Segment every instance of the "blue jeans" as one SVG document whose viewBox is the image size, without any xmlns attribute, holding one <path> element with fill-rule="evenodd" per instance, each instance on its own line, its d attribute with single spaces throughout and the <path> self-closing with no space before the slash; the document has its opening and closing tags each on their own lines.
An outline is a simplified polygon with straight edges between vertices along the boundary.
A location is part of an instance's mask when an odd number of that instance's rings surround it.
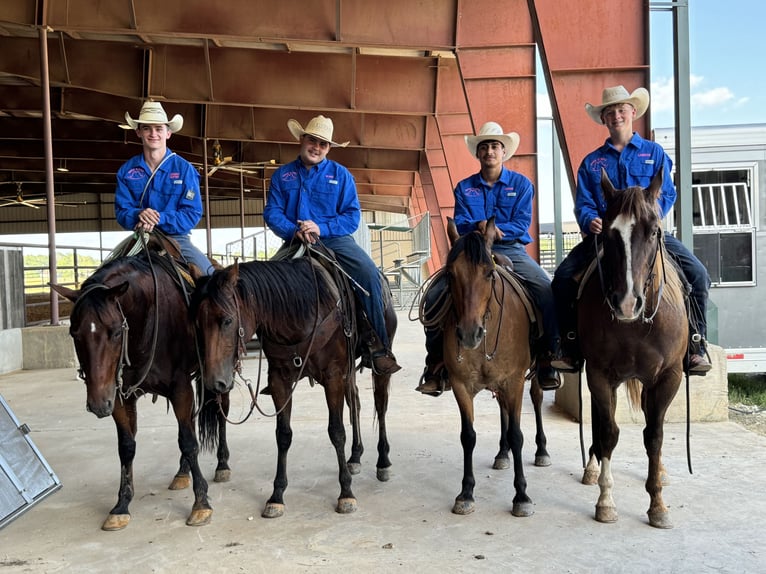
<svg viewBox="0 0 766 574">
<path fill-rule="evenodd" d="M 355 284 L 354 289 L 373 329 L 386 349 L 390 350 L 390 343 L 385 323 L 382 292 L 381 275 L 379 269 L 371 258 L 354 240 L 350 235 L 330 238 L 320 238 L 321 242 L 334 252 L 336 258 L 341 267 L 368 295 L 360 291 Z"/>
<path fill-rule="evenodd" d="M 168 236 L 177 242 L 184 257 L 187 263 L 195 265 L 203 275 L 211 275 L 214 269 L 210 261 L 197 247 L 192 244 L 190 235 L 170 235 Z"/>
</svg>

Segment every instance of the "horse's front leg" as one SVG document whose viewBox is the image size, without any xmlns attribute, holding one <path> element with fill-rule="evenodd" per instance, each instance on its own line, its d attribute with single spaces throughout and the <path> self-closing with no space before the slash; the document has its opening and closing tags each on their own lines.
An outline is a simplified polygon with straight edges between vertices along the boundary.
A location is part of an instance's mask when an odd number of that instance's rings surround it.
<svg viewBox="0 0 766 574">
<path fill-rule="evenodd" d="M 458 404 L 461 420 L 461 431 L 460 438 L 463 451 L 463 469 L 462 488 L 453 505 L 452 512 L 461 515 L 471 514 L 475 509 L 475 503 L 473 494 L 475 485 L 475 480 L 472 457 L 476 442 L 476 433 L 474 427 L 474 411 L 473 396 L 466 390 L 465 385 L 453 383 L 453 393 Z"/>
<path fill-rule="evenodd" d="M 130 521 L 129 505 L 132 500 L 134 493 L 132 464 L 135 456 L 137 424 L 136 401 L 135 396 L 122 400 L 117 400 L 112 415 L 116 426 L 119 458 L 121 471 L 117 503 L 110 511 L 102 526 L 102 530 L 109 531 L 121 530 L 127 526 Z"/>
<path fill-rule="evenodd" d="M 494 460 L 492 469 L 503 470 L 510 468 L 510 458 L 509 454 L 510 450 L 510 445 L 508 441 L 508 432 L 509 418 L 508 413 L 502 404 L 498 401 L 500 413 L 500 427 L 499 450 Z"/>
<path fill-rule="evenodd" d="M 526 491 L 527 484 L 523 468 L 523 459 L 522 452 L 524 439 L 520 424 L 524 379 L 522 374 L 515 378 L 511 377 L 498 394 L 498 399 L 509 414 L 507 442 L 510 446 L 513 461 L 515 494 L 511 513 L 518 517 L 525 517 L 530 516 L 534 513 L 533 504 Z"/>
<path fill-rule="evenodd" d="M 230 394 L 227 392 L 219 395 L 220 403 L 214 402 L 216 409 L 217 435 L 217 465 L 214 477 L 214 482 L 229 482 L 231 475 L 231 470 L 228 463 L 230 455 L 227 440 L 227 419 L 230 407 Z"/>
<path fill-rule="evenodd" d="M 389 401 L 390 379 L 392 375 L 381 375 L 373 374 L 374 394 L 374 399 L 378 425 L 378 445 L 377 443 L 378 456 L 376 467 L 377 471 L 376 474 L 378 481 L 388 481 L 390 477 L 390 472 L 391 462 L 389 457 L 390 447 L 387 436 L 386 417 Z"/>
<path fill-rule="evenodd" d="M 645 487 L 650 497 L 650 506 L 647 512 L 650 524 L 655 527 L 666 529 L 673 527 L 669 511 L 663 500 L 662 494 L 664 469 L 661 459 L 662 446 L 664 437 L 663 423 L 667 409 L 677 391 L 681 379 L 680 374 L 660 379 L 651 389 L 644 388 L 645 397 L 644 406 L 646 425 L 644 432 L 644 444 L 648 458 L 648 473 Z"/>
<path fill-rule="evenodd" d="M 600 472 L 598 480 L 600 495 L 596 505 L 595 517 L 597 521 L 607 523 L 617 522 L 618 516 L 617 509 L 613 497 L 613 491 L 614 483 L 611 468 L 611 458 L 619 438 L 619 428 L 615 421 L 616 395 L 616 387 L 612 387 L 606 377 L 600 376 L 595 372 L 587 371 L 588 383 L 591 393 L 594 436 L 593 452 L 600 461 Z"/>
<path fill-rule="evenodd" d="M 536 425 L 535 444 L 536 442 L 535 466 L 546 467 L 551 465 L 551 459 L 547 449 L 547 438 L 544 432 L 542 410 L 543 392 L 537 383 L 536 376 L 530 381 L 530 389 L 529 393 L 533 404 Z"/>
<path fill-rule="evenodd" d="M 343 376 L 334 376 L 330 375 L 327 379 L 324 386 L 329 415 L 328 420 L 328 435 L 335 449 L 339 468 L 339 480 L 341 489 L 336 508 L 336 512 L 343 514 L 351 513 L 357 510 L 357 501 L 351 490 L 352 476 L 348 465 L 345 460 L 345 450 L 346 434 L 343 422 L 343 415 L 345 391 L 344 390 L 345 384 Z"/>
<path fill-rule="evenodd" d="M 292 387 L 288 378 L 275 375 L 270 364 L 269 369 L 268 383 L 271 390 L 275 410 L 279 413 L 276 418 L 277 469 L 273 484 L 273 492 L 268 500 L 262 513 L 263 518 L 275 518 L 283 516 L 285 508 L 283 496 L 288 485 L 287 472 L 287 456 L 292 440 L 291 418 L 292 400 L 290 395 Z"/>
<path fill-rule="evenodd" d="M 199 461 L 199 443 L 195 433 L 193 413 L 194 409 L 193 391 L 190 384 L 188 386 L 181 383 L 176 387 L 184 390 L 170 399 L 178 424 L 178 443 L 182 458 L 186 461 L 191 472 L 193 489 L 195 498 L 191 513 L 187 519 L 186 524 L 190 526 L 201 526 L 209 523 L 213 512 L 207 496 L 208 484 L 200 470 Z"/>
<path fill-rule="evenodd" d="M 347 462 L 348 469 L 352 475 L 359 474 L 361 470 L 361 458 L 364 451 L 359 422 L 361 413 L 361 410 L 358 387 L 356 381 L 355 371 L 353 369 L 348 377 L 347 384 L 345 388 L 345 398 L 350 414 L 352 433 L 352 441 L 351 454 Z"/>
</svg>

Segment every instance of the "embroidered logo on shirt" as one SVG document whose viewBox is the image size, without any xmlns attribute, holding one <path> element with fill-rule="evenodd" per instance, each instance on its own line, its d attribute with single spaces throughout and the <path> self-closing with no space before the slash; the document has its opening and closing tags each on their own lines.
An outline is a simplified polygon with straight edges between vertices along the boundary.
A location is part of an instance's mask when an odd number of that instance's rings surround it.
<svg viewBox="0 0 766 574">
<path fill-rule="evenodd" d="M 296 171 L 286 171 L 282 173 L 281 179 L 284 181 L 295 181 L 298 177 L 298 175 Z"/>
<path fill-rule="evenodd" d="M 146 177 L 146 173 L 142 167 L 134 167 L 129 170 L 126 174 L 126 179 L 131 180 L 138 180 L 142 179 Z"/>
<path fill-rule="evenodd" d="M 473 187 L 468 187 L 463 190 L 464 195 L 467 197 L 477 197 L 483 194 L 482 193 L 480 189 L 481 188 Z"/>
<path fill-rule="evenodd" d="M 185 196 L 186 199 L 189 200 L 193 200 L 195 196 L 196 195 L 194 190 L 192 189 L 187 189 Z"/>
<path fill-rule="evenodd" d="M 607 165 L 607 159 L 603 157 L 599 157 L 591 161 L 589 168 L 592 171 L 596 172 L 600 172 L 602 168 L 606 169 Z"/>
<path fill-rule="evenodd" d="M 504 194 L 505 192 L 506 197 L 515 197 L 516 193 L 513 187 L 512 186 L 508 186 L 503 189 Z"/>
<path fill-rule="evenodd" d="M 169 179 L 176 179 L 180 177 L 180 172 L 170 172 L 168 176 Z"/>
<path fill-rule="evenodd" d="M 174 186 L 175 185 L 183 185 L 183 180 L 179 180 L 181 179 L 173 181 Z"/>
</svg>

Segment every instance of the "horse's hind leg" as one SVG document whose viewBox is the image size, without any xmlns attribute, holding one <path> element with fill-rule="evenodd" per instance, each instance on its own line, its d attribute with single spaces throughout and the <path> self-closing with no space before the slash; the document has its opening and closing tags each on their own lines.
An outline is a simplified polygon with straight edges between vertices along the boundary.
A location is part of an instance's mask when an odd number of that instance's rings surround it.
<svg viewBox="0 0 766 574">
<path fill-rule="evenodd" d="M 496 470 L 505 470 L 510 468 L 510 458 L 509 454 L 510 450 L 510 444 L 508 440 L 508 436 L 509 416 L 507 410 L 498 402 L 500 409 L 500 425 L 501 427 L 499 443 L 499 450 L 494 460 L 493 466 L 492 468 Z"/>
<path fill-rule="evenodd" d="M 329 379 L 325 385 L 325 395 L 329 413 L 328 430 L 329 437 L 335 449 L 339 467 L 339 479 L 341 490 L 335 512 L 346 514 L 356 511 L 357 507 L 357 501 L 351 490 L 352 477 L 345 459 L 345 449 L 346 435 L 343 423 L 344 394 L 343 387 L 343 380 L 340 376 L 335 379 Z"/>
<path fill-rule="evenodd" d="M 391 375 L 381 375 L 373 374 L 375 411 L 376 410 L 378 429 L 378 442 L 377 446 L 378 454 L 378 459 L 376 465 L 376 475 L 378 480 L 384 482 L 389 480 L 391 463 L 389 456 L 390 451 L 390 447 L 387 436 L 386 417 L 389 400 L 390 380 Z"/>
<path fill-rule="evenodd" d="M 547 449 L 547 438 L 544 432 L 542 410 L 543 392 L 537 383 L 536 377 L 533 377 L 530 386 L 530 395 L 533 405 L 535 415 L 536 427 L 535 441 L 537 449 L 535 455 L 534 466 L 546 467 L 551 465 L 551 459 Z"/>
<path fill-rule="evenodd" d="M 102 530 L 109 531 L 121 530 L 127 526 L 130 521 L 129 505 L 132 500 L 134 492 L 132 464 L 135 456 L 136 444 L 135 438 L 137 430 L 136 399 L 132 397 L 116 402 L 112 415 L 117 430 L 118 448 L 121 470 L 121 477 L 117 503 L 110 511 L 102 526 Z"/>
<path fill-rule="evenodd" d="M 348 469 L 352 475 L 359 474 L 361 470 L 361 459 L 364 449 L 360 431 L 359 420 L 360 422 L 361 407 L 359 397 L 358 387 L 356 381 L 355 373 L 352 369 L 345 389 L 346 393 L 345 399 L 349 410 L 351 422 L 352 434 L 352 443 L 351 454 L 347 462 Z"/>
</svg>

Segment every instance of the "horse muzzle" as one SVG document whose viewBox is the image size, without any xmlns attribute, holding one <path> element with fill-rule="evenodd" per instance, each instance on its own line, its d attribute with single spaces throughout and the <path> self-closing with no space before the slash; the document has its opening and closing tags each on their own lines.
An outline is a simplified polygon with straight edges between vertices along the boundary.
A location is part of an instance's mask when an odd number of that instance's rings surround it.
<svg viewBox="0 0 766 574">
<path fill-rule="evenodd" d="M 478 348 L 485 336 L 486 332 L 485 328 L 481 325 L 476 324 L 468 328 L 466 328 L 459 326 L 456 327 L 456 336 L 458 341 L 463 348 L 470 349 L 472 350 Z"/>
</svg>

